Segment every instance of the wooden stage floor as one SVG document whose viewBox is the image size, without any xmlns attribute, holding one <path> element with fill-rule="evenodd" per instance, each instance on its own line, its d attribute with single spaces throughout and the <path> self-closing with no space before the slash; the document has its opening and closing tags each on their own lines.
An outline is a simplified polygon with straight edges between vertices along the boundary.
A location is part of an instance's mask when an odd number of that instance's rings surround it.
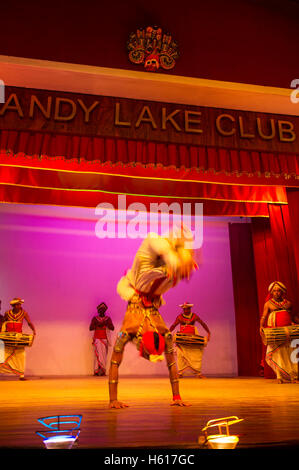
<svg viewBox="0 0 299 470">
<path fill-rule="evenodd" d="M 119 397 L 131 407 L 120 410 L 108 410 L 108 386 L 106 377 L 41 378 L 33 377 L 23 382 L 12 378 L 0 380 L 0 447 L 29 448 L 43 448 L 42 439 L 34 433 L 43 427 L 37 422 L 37 418 L 57 414 L 83 414 L 81 432 L 78 444 L 78 448 L 125 448 L 129 447 L 164 448 L 198 448 L 197 440 L 201 429 L 209 419 L 233 415 L 244 418 L 243 422 L 232 427 L 231 432 L 238 434 L 241 440 L 238 447 L 251 448 L 266 446 L 289 446 L 299 445 L 299 384 L 278 384 L 274 381 L 260 378 L 209 378 L 200 380 L 195 378 L 185 378 L 180 381 L 181 396 L 193 406 L 184 408 L 170 407 L 170 385 L 167 378 L 120 377 L 119 386 Z"/>
</svg>

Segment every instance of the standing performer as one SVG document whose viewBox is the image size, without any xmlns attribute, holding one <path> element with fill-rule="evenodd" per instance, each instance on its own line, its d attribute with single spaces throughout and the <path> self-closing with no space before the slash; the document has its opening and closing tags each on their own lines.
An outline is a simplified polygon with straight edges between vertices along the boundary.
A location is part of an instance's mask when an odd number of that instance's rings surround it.
<svg viewBox="0 0 299 470">
<path fill-rule="evenodd" d="M 110 408 L 123 408 L 127 405 L 117 400 L 118 368 L 122 360 L 124 348 L 128 341 L 136 341 L 138 350 L 143 342 L 143 337 L 148 331 L 156 333 L 157 341 L 162 335 L 165 343 L 165 353 L 173 395 L 172 405 L 187 406 L 181 399 L 179 392 L 179 386 L 175 360 L 174 360 L 172 336 L 162 318 L 158 310 L 163 301 L 161 295 L 174 286 L 182 279 L 188 278 L 197 265 L 194 261 L 192 252 L 184 247 L 186 242 L 192 240 L 191 232 L 182 227 L 180 233 L 169 238 L 160 237 L 156 234 L 150 233 L 142 243 L 136 254 L 132 267 L 118 283 L 117 290 L 119 294 L 128 304 L 121 330 L 118 334 L 111 361 L 109 380 Z M 161 352 L 157 347 L 156 354 Z"/>
<path fill-rule="evenodd" d="M 36 334 L 35 328 L 31 321 L 27 312 L 22 307 L 23 300 L 19 298 L 15 298 L 9 303 L 13 308 L 5 313 L 2 325 L 2 331 L 7 332 L 11 332 L 22 333 L 23 322 L 24 318 L 35 336 Z M 7 373 L 17 375 L 20 380 L 25 380 L 24 374 L 25 370 L 25 346 L 9 346 L 5 345 L 5 358 L 4 362 L 0 364 L 0 373 Z"/>
<path fill-rule="evenodd" d="M 261 319 L 260 324 L 260 333 L 262 333 L 262 329 L 267 325 L 267 327 L 281 327 L 291 325 L 293 322 L 298 320 L 292 313 L 292 306 L 290 301 L 286 297 L 286 288 L 284 284 L 276 280 L 275 282 L 271 283 L 268 289 L 268 294 Z M 278 383 L 281 384 L 287 382 L 297 383 L 298 373 L 298 364 L 291 361 L 291 355 L 294 349 L 290 346 L 290 341 L 285 341 L 287 342 L 267 346 L 266 355 L 266 361 L 276 374 Z"/>
<path fill-rule="evenodd" d="M 93 317 L 89 329 L 90 331 L 94 331 L 93 341 L 95 357 L 94 366 L 94 375 L 102 376 L 106 376 L 106 366 L 108 350 L 109 342 L 107 331 L 108 330 L 114 331 L 114 326 L 110 317 L 104 313 L 108 310 L 108 306 L 103 302 L 97 306 L 98 315 Z"/>
<path fill-rule="evenodd" d="M 178 376 L 183 377 L 183 372 L 189 368 L 195 372 L 198 378 L 205 378 L 201 374 L 202 355 L 205 345 L 177 344 Z M 208 327 L 199 317 L 199 316 L 191 311 L 193 304 L 188 303 L 184 303 L 179 306 L 184 310 L 176 319 L 170 328 L 171 332 L 180 324 L 180 333 L 183 333 L 187 335 L 199 335 L 194 323 L 198 322 L 206 331 L 208 335 L 206 341 L 210 341 L 210 331 Z"/>
</svg>

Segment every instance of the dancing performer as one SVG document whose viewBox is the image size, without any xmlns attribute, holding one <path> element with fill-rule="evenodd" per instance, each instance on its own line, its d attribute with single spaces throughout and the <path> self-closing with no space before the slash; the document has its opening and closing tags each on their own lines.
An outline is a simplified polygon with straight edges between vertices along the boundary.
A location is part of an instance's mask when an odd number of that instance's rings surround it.
<svg viewBox="0 0 299 470">
<path fill-rule="evenodd" d="M 30 319 L 28 314 L 22 307 L 23 300 L 19 298 L 14 298 L 9 304 L 13 307 L 5 313 L 2 325 L 2 331 L 7 332 L 11 332 L 22 333 L 23 321 L 25 320 L 33 332 L 34 337 L 37 334 L 34 326 Z M 17 375 L 20 380 L 25 380 L 24 374 L 25 372 L 25 346 L 9 346 L 5 345 L 5 357 L 4 362 L 0 364 L 0 373 L 5 373 Z"/>
<path fill-rule="evenodd" d="M 108 330 L 114 331 L 114 326 L 110 317 L 104 313 L 108 310 L 108 306 L 103 302 L 97 306 L 98 315 L 93 317 L 89 329 L 90 331 L 94 331 L 93 341 L 95 357 L 94 358 L 94 375 L 101 376 L 106 376 L 106 366 L 108 350 L 109 343 L 108 334 Z"/>
<path fill-rule="evenodd" d="M 190 368 L 191 370 L 195 372 L 198 378 L 204 378 L 201 373 L 201 369 L 203 352 L 205 345 L 177 344 L 176 347 L 177 351 L 178 371 L 179 377 L 183 377 L 183 372 Z M 180 324 L 180 333 L 183 333 L 187 335 L 199 335 L 195 324 L 197 322 L 204 328 L 207 333 L 207 341 L 210 340 L 211 333 L 207 325 L 200 319 L 198 315 L 192 312 L 193 304 L 185 303 L 180 305 L 183 311 L 176 319 L 169 329 L 172 331 Z"/>
<path fill-rule="evenodd" d="M 268 290 L 268 295 L 264 307 L 263 313 L 260 322 L 260 331 L 262 334 L 262 328 L 266 327 L 282 327 L 290 325 L 299 320 L 292 313 L 292 306 L 290 301 L 286 297 L 286 288 L 284 284 L 278 281 L 270 283 Z M 287 342 L 267 346 L 266 355 L 266 361 L 276 374 L 277 380 L 281 384 L 287 382 L 297 383 L 298 375 L 298 364 L 292 362 L 291 355 L 294 349 L 291 346 L 290 341 L 285 341 Z"/>
<path fill-rule="evenodd" d="M 142 338 L 148 332 L 158 333 L 153 340 L 163 337 L 165 344 L 165 353 L 173 395 L 172 405 L 181 406 L 186 406 L 179 395 L 179 382 L 177 374 L 176 364 L 174 359 L 172 335 L 163 320 L 158 310 L 163 301 L 162 294 L 174 286 L 182 279 L 189 279 L 192 272 L 196 267 L 193 257 L 193 251 L 185 248 L 187 241 L 189 246 L 192 235 L 186 228 L 182 228 L 182 233 L 178 233 L 167 238 L 150 233 L 142 243 L 134 259 L 132 267 L 118 283 L 117 290 L 122 299 L 127 301 L 128 305 L 121 329 L 117 337 L 112 356 L 109 377 L 110 408 L 123 408 L 127 405 L 117 400 L 118 369 L 123 357 L 124 348 L 128 341 L 135 341 L 139 350 L 143 342 Z M 156 349 L 156 355 L 161 353 L 157 340 Z"/>
</svg>

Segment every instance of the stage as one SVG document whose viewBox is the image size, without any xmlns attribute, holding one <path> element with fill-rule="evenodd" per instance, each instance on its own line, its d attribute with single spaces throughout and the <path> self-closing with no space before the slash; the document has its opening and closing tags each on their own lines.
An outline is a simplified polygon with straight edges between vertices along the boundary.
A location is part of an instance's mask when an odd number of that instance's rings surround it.
<svg viewBox="0 0 299 470">
<path fill-rule="evenodd" d="M 119 383 L 119 399 L 128 404 L 129 408 L 118 410 L 108 410 L 108 388 L 107 377 L 31 377 L 23 382 L 13 378 L 1 378 L 0 407 L 0 448 L 43 448 L 42 439 L 34 433 L 43 427 L 37 422 L 37 418 L 59 414 L 82 414 L 83 416 L 78 444 L 79 449 L 111 448 L 198 448 L 197 440 L 201 430 L 208 420 L 232 415 L 236 415 L 244 421 L 231 427 L 231 433 L 240 435 L 239 448 L 255 448 L 299 445 L 299 384 L 278 384 L 274 381 L 261 378 L 209 378 L 205 379 L 185 378 L 180 380 L 181 396 L 193 406 L 183 408 L 170 406 L 170 385 L 167 377 L 121 377 Z"/>
</svg>

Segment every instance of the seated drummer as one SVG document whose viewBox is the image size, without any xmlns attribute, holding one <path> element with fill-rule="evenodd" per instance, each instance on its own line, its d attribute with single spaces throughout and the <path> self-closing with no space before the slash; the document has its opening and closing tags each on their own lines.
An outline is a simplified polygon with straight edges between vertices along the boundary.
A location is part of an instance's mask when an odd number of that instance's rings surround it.
<svg viewBox="0 0 299 470">
<path fill-rule="evenodd" d="M 188 368 L 195 372 L 198 378 L 205 378 L 201 373 L 201 365 L 204 346 L 195 346 L 191 344 L 177 344 L 177 349 L 178 371 L 179 377 L 183 377 L 183 374 Z M 204 328 L 207 333 L 207 341 L 210 340 L 211 333 L 207 325 L 200 319 L 198 315 L 192 312 L 193 304 L 185 302 L 179 306 L 184 310 L 180 315 L 178 315 L 174 323 L 169 327 L 171 332 L 180 324 L 180 333 L 188 335 L 198 335 L 197 329 L 194 324 L 197 322 Z"/>
<path fill-rule="evenodd" d="M 36 331 L 34 326 L 30 319 L 28 314 L 22 307 L 23 300 L 19 298 L 14 298 L 9 304 L 13 307 L 5 313 L 2 324 L 2 332 L 15 333 L 22 333 L 23 322 L 24 318 L 35 336 Z M 25 366 L 25 347 L 19 346 L 18 347 L 5 345 L 5 359 L 3 363 L 0 363 L 0 373 L 6 373 L 13 374 L 19 377 L 20 380 L 25 380 L 24 376 Z"/>
</svg>

